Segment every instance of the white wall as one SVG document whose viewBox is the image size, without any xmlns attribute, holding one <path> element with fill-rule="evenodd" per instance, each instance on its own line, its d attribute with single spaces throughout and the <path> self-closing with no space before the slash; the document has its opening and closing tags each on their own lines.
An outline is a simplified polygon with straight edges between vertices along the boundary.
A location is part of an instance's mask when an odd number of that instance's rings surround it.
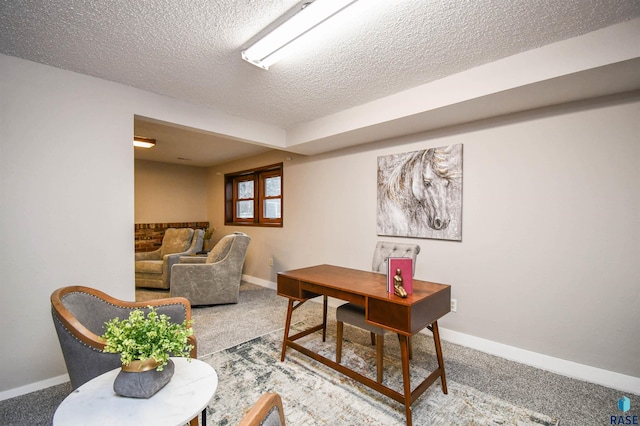
<svg viewBox="0 0 640 426">
<path fill-rule="evenodd" d="M 54 289 L 68 285 L 89 285 L 123 298 L 133 296 L 133 180 L 132 146 L 133 116 L 118 104 L 123 90 L 109 83 L 0 55 L 2 118 L 0 129 L 1 165 L 0 271 L 2 275 L 0 306 L 2 352 L 0 356 L 0 391 L 55 377 L 66 373 L 51 317 L 49 297 Z"/>
<path fill-rule="evenodd" d="M 135 160 L 135 181 L 135 223 L 162 223 L 207 221 L 207 172 L 206 168 L 148 161 Z"/>
<path fill-rule="evenodd" d="M 640 95 L 610 98 L 519 114 L 313 157 L 296 157 L 284 163 L 284 229 L 238 228 L 253 236 L 244 273 L 268 281 L 275 281 L 277 271 L 325 263 L 369 270 L 373 249 L 378 239 L 418 243 L 422 249 L 417 262 L 416 278 L 452 284 L 452 297 L 458 298 L 458 313 L 450 313 L 440 321 L 441 327 L 529 351 L 638 378 L 640 374 L 640 228 L 639 224 L 640 198 Z M 456 143 L 464 144 L 463 242 L 383 237 L 376 236 L 376 157 Z M 218 174 L 275 162 L 274 153 L 264 159 L 257 157 L 213 168 L 210 179 L 215 188 L 223 187 Z M 222 205 L 222 193 L 218 189 L 210 199 L 213 204 Z M 219 232 L 223 234 L 237 228 L 223 227 Z M 276 266 L 267 265 L 272 256 Z"/>
</svg>

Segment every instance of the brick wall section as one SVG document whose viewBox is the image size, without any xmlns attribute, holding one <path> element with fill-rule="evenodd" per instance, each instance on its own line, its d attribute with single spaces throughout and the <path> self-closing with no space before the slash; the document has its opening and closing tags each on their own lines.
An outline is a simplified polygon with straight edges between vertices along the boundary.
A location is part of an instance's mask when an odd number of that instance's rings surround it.
<svg viewBox="0 0 640 426">
<path fill-rule="evenodd" d="M 152 251 L 158 249 L 161 245 L 166 229 L 171 228 L 184 228 L 205 229 L 209 227 L 209 222 L 184 222 L 180 223 L 157 223 L 135 224 L 135 252 L 143 252 Z"/>
</svg>

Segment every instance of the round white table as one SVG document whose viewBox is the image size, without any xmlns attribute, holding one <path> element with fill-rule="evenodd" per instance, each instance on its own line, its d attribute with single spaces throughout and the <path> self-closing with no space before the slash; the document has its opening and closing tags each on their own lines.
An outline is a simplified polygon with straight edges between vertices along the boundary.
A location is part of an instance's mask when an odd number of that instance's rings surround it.
<svg viewBox="0 0 640 426">
<path fill-rule="evenodd" d="M 139 425 L 146 424 L 175 426 L 186 424 L 206 407 L 215 394 L 218 382 L 217 374 L 211 366 L 199 360 L 175 357 L 171 358 L 175 364 L 175 372 L 168 384 L 149 399 L 128 398 L 117 395 L 113 390 L 113 383 L 120 368 L 115 369 L 101 375 L 84 384 L 67 396 L 57 409 L 52 422 L 55 426 L 76 425 L 101 425 L 110 426 Z"/>
</svg>

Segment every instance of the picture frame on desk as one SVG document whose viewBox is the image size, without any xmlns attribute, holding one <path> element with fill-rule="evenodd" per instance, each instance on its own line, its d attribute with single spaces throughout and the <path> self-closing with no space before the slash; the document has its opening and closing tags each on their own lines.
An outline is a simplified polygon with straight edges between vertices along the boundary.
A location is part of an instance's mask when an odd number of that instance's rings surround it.
<svg viewBox="0 0 640 426">
<path fill-rule="evenodd" d="M 389 257 L 387 261 L 387 291 L 390 293 L 394 293 L 394 289 L 395 285 L 394 278 L 398 269 L 401 271 L 401 276 L 403 280 L 403 286 L 407 294 L 413 294 L 413 258 L 395 257 Z"/>
</svg>

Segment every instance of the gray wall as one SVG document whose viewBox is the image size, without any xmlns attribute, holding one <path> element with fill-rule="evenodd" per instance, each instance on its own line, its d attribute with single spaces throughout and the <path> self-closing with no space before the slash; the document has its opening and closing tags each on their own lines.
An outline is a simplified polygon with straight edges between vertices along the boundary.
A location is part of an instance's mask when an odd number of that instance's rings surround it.
<svg viewBox="0 0 640 426">
<path fill-rule="evenodd" d="M 284 229 L 241 228 L 253 237 L 244 273 L 268 281 L 275 281 L 277 271 L 323 263 L 369 269 L 375 242 L 385 240 L 419 243 L 422 249 L 417 261 L 416 278 L 452 284 L 452 296 L 458 300 L 458 312 L 449 314 L 439 323 L 441 327 L 510 346 L 640 378 L 640 275 L 640 167 L 640 94 L 628 95 L 544 109 L 312 157 L 294 157 L 289 162 L 280 154 L 252 158 L 211 169 L 210 180 L 212 187 L 222 189 L 222 173 L 284 160 Z M 376 236 L 376 157 L 456 143 L 464 144 L 463 242 L 383 237 Z M 224 199 L 220 189 L 210 196 L 212 218 L 218 217 Z M 237 229 L 221 227 L 219 234 Z M 270 268 L 268 258 L 274 258 L 275 266 Z"/>
</svg>

